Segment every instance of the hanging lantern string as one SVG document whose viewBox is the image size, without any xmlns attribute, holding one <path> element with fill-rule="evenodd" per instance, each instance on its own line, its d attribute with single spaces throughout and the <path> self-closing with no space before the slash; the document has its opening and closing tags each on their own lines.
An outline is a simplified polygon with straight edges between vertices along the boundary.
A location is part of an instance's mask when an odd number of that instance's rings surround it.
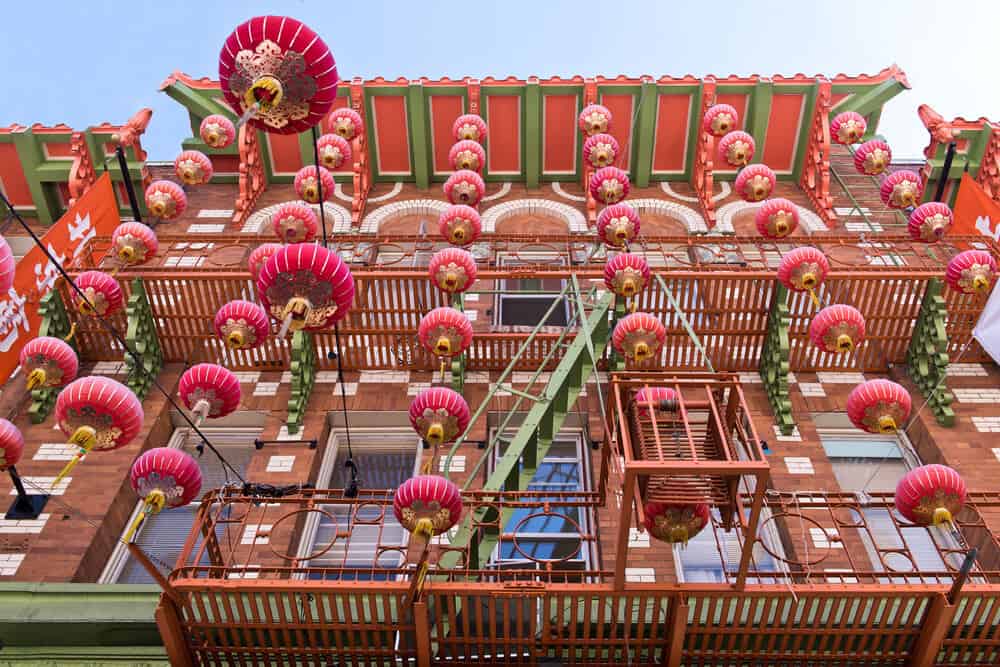
<svg viewBox="0 0 1000 667">
<path fill-rule="evenodd" d="M 328 238 L 327 227 L 325 219 L 325 214 L 324 197 L 322 181 L 320 177 L 320 163 L 318 143 L 319 138 L 318 133 L 317 126 L 313 125 L 311 130 L 314 153 L 315 175 L 317 183 L 317 190 L 319 201 L 320 215 L 323 237 L 323 246 L 328 248 Z"/>
<path fill-rule="evenodd" d="M 135 368 L 148 378 L 153 386 L 162 394 L 183 419 L 218 458 L 224 467 L 232 471 L 242 483 L 246 481 L 239 472 L 208 439 L 176 401 L 172 395 L 164 388 L 155 375 L 147 370 L 142 357 L 127 344 L 124 338 L 106 318 L 97 317 L 97 321 L 115 340 L 133 360 Z M 37 235 L 14 208 L 4 192 L 0 189 L 0 199 L 8 208 L 19 223 L 28 233 L 37 247 L 41 249 L 48 259 L 75 293 L 96 312 L 94 305 L 82 290 L 69 275 L 58 260 L 41 241 Z"/>
<path fill-rule="evenodd" d="M 348 453 L 348 457 L 344 464 L 350 471 L 350 483 L 344 492 L 345 497 L 352 498 L 358 496 L 358 467 L 354 461 L 351 440 L 346 394 L 342 364 L 342 349 L 339 328 L 339 322 L 335 322 L 334 326 L 338 379 L 342 403 L 342 409 Z"/>
</svg>

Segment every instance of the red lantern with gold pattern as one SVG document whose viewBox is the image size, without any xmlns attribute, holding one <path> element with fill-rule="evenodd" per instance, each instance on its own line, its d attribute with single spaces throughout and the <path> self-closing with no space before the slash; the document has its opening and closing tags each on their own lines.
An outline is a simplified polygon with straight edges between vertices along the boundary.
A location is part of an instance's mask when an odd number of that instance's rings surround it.
<svg viewBox="0 0 1000 667">
<path fill-rule="evenodd" d="M 867 129 L 867 124 L 863 116 L 853 111 L 838 113 L 830 123 L 830 131 L 831 139 L 836 143 L 845 145 L 858 143 L 864 135 Z"/>
<path fill-rule="evenodd" d="M 79 294 L 74 291 L 72 297 L 77 310 L 81 313 L 89 316 L 108 317 L 118 312 L 124 306 L 124 297 L 120 286 L 116 280 L 108 274 L 98 271 L 87 271 L 80 274 L 75 282 L 86 298 L 82 299 Z"/>
<path fill-rule="evenodd" d="M 300 198 L 311 204 L 318 204 L 320 200 L 320 186 L 322 190 L 322 200 L 329 200 L 333 195 L 335 184 L 333 177 L 327 169 L 321 166 L 318 170 L 319 176 L 319 182 L 316 177 L 317 171 L 316 166 L 306 166 L 299 170 L 294 177 L 294 187 L 297 194 Z"/>
<path fill-rule="evenodd" d="M 654 357 L 665 343 L 666 331 L 662 322 L 651 314 L 640 312 L 628 315 L 617 322 L 612 334 L 612 341 L 615 350 L 628 359 L 638 362 L 642 362 Z"/>
<path fill-rule="evenodd" d="M 908 224 L 908 231 L 913 239 L 930 243 L 940 241 L 953 224 L 953 213 L 948 205 L 938 202 L 926 202 L 916 207 L 909 217 Z"/>
<path fill-rule="evenodd" d="M 444 185 L 444 192 L 449 202 L 455 205 L 475 206 L 485 194 L 485 183 L 480 175 L 470 170 L 459 170 L 450 175 Z"/>
<path fill-rule="evenodd" d="M 242 300 L 233 300 L 220 307 L 215 316 L 213 324 L 216 334 L 225 341 L 227 348 L 234 350 L 246 350 L 258 347 L 265 341 L 270 332 L 270 323 L 266 311 L 258 304 Z"/>
<path fill-rule="evenodd" d="M 0 236 L 0 295 L 5 295 L 13 285 L 16 268 L 16 262 L 12 250 L 4 237 Z"/>
<path fill-rule="evenodd" d="M 465 291 L 475 282 L 477 275 L 477 268 L 473 256 L 468 252 L 458 248 L 446 248 L 437 252 L 430 260 L 428 270 L 431 280 L 442 290 L 449 293 L 460 293 Z"/>
<path fill-rule="evenodd" d="M 649 415 L 655 410 L 665 403 L 669 406 L 678 400 L 678 392 L 672 388 L 666 387 L 643 387 L 636 392 L 634 399 L 635 404 L 644 409 Z"/>
<path fill-rule="evenodd" d="M 967 488 L 965 482 L 955 469 L 939 464 L 929 464 L 912 469 L 898 482 L 894 500 L 897 511 L 905 518 L 915 524 L 923 526 L 938 526 L 950 524 L 961 511 L 967 501 Z"/>
<path fill-rule="evenodd" d="M 472 341 L 473 331 L 471 323 L 466 315 L 460 311 L 450 307 L 439 307 L 430 311 L 421 318 L 418 329 L 418 336 L 422 345 L 434 355 L 444 359 L 460 355 L 468 348 Z"/>
<path fill-rule="evenodd" d="M 258 246 L 250 253 L 247 261 L 249 270 L 253 278 L 256 279 L 260 269 L 266 262 L 268 258 L 283 247 L 280 243 L 266 243 Z"/>
<path fill-rule="evenodd" d="M 250 123 L 262 131 L 283 134 L 295 134 L 309 129 L 321 121 L 336 100 L 339 78 L 334 57 L 323 40 L 307 26 L 293 18 L 281 16 L 257 16 L 239 25 L 227 39 L 219 55 L 220 85 L 225 99 L 237 113 L 248 117 Z"/>
<path fill-rule="evenodd" d="M 146 451 L 131 465 L 129 476 L 130 484 L 134 491 L 143 502 L 143 508 L 129 528 L 124 538 L 127 543 L 135 531 L 148 516 L 158 513 L 164 509 L 182 507 L 191 503 L 198 495 L 201 489 L 202 477 L 200 467 L 193 457 L 179 449 L 166 447 L 157 447 Z"/>
<path fill-rule="evenodd" d="M 589 189 L 592 196 L 598 201 L 607 205 L 617 204 L 627 197 L 630 189 L 630 183 L 628 175 L 624 170 L 614 167 L 605 167 L 594 172 L 591 176 L 589 182 Z"/>
<path fill-rule="evenodd" d="M 236 128 L 232 121 L 226 117 L 218 114 L 212 114 L 204 118 L 200 124 L 199 133 L 201 138 L 208 146 L 218 149 L 223 149 L 232 144 L 236 137 Z"/>
<path fill-rule="evenodd" d="M 158 240 L 156 234 L 150 227 L 138 222 L 126 222 L 117 226 L 112 234 L 111 241 L 116 256 L 126 265 L 135 265 L 143 263 L 155 256 L 158 250 Z"/>
<path fill-rule="evenodd" d="M 583 145 L 583 155 L 586 162 L 593 168 L 598 169 L 613 165 L 620 152 L 619 142 L 611 135 L 604 133 L 588 136 Z"/>
<path fill-rule="evenodd" d="M 165 222 L 179 217 L 185 210 L 187 206 L 187 197 L 183 189 L 174 182 L 163 180 L 153 181 L 147 188 L 144 196 L 146 205 L 151 215 Z"/>
<path fill-rule="evenodd" d="M 0 471 L 5 471 L 11 466 L 15 466 L 20 460 L 22 456 L 24 447 L 24 441 L 23 436 L 19 430 L 10 421 L 0 418 Z"/>
<path fill-rule="evenodd" d="M 796 248 L 782 256 L 778 269 L 778 279 L 784 286 L 793 291 L 809 293 L 815 305 L 819 307 L 819 301 L 815 291 L 825 279 L 830 269 L 829 263 L 824 253 L 816 248 L 807 246 Z"/>
<path fill-rule="evenodd" d="M 855 168 L 859 173 L 873 176 L 882 174 L 888 167 L 891 162 L 892 154 L 889 145 L 881 140 L 874 139 L 862 143 L 854 153 L 854 162 Z"/>
<path fill-rule="evenodd" d="M 646 503 L 644 509 L 644 525 L 647 531 L 654 537 L 662 541 L 673 544 L 677 543 L 684 544 L 701 532 L 708 524 L 710 520 L 710 509 L 707 503 L 677 503 L 652 501 Z"/>
<path fill-rule="evenodd" d="M 452 169 L 457 170 L 470 170 L 480 174 L 485 166 L 486 158 L 485 152 L 480 144 L 472 140 L 462 140 L 453 145 L 449 152 L 448 159 Z"/>
<path fill-rule="evenodd" d="M 446 387 L 433 387 L 419 393 L 414 399 L 409 408 L 410 423 L 423 440 L 435 446 L 453 441 L 464 433 L 470 421 L 471 412 L 468 404 L 460 394 Z"/>
<path fill-rule="evenodd" d="M 860 384 L 849 394 L 847 402 L 847 413 L 852 423 L 858 428 L 868 432 L 889 435 L 896 433 L 903 425 L 909 416 L 911 408 L 911 397 L 901 385 L 885 379 L 873 379 Z"/>
<path fill-rule="evenodd" d="M 853 351 L 855 347 L 864 341 L 866 329 L 864 317 L 856 308 L 843 304 L 835 304 L 820 310 L 812 320 L 809 329 L 810 338 L 815 346 L 824 351 L 831 352 L 847 353 Z"/>
<path fill-rule="evenodd" d="M 352 140 L 357 136 L 361 135 L 363 131 L 363 121 L 361 115 L 352 109 L 346 107 L 342 107 L 333 111 L 328 115 L 327 124 L 327 131 L 335 134 L 348 141 Z"/>
<path fill-rule="evenodd" d="M 475 209 L 469 206 L 458 204 L 449 207 L 443 211 L 439 218 L 439 232 L 448 242 L 457 245 L 469 245 L 478 239 L 481 233 L 481 217 Z"/>
<path fill-rule="evenodd" d="M 889 174 L 883 181 L 880 187 L 880 195 L 882 200 L 888 207 L 900 209 L 914 206 L 921 196 L 923 188 L 920 177 L 917 173 L 907 170 L 901 170 Z"/>
<path fill-rule="evenodd" d="M 453 124 L 453 136 L 456 141 L 471 140 L 481 144 L 488 134 L 487 126 L 485 122 L 480 116 L 473 114 L 465 114 L 458 117 Z"/>
<path fill-rule="evenodd" d="M 432 537 L 446 532 L 460 520 L 463 507 L 460 490 L 454 483 L 440 476 L 434 475 L 420 475 L 408 479 L 395 490 L 393 502 L 393 512 L 400 524 L 426 545 Z"/>
<path fill-rule="evenodd" d="M 718 143 L 718 154 L 725 164 L 732 168 L 739 168 L 748 165 L 753 157 L 755 150 L 755 142 L 751 135 L 742 131 L 733 131 L 726 134 Z"/>
<path fill-rule="evenodd" d="M 702 126 L 704 131 L 716 137 L 722 137 L 736 128 L 739 123 L 739 115 L 735 108 L 727 104 L 715 104 L 708 109 L 704 114 Z"/>
<path fill-rule="evenodd" d="M 355 289 L 353 277 L 348 266 L 337 253 L 317 244 L 304 243 L 284 246 L 272 255 L 262 267 L 257 278 L 257 290 L 258 298 L 271 315 L 283 323 L 279 337 L 283 337 L 286 330 L 317 330 L 327 328 L 345 317 L 352 305 Z"/>
<path fill-rule="evenodd" d="M 312 241 L 316 236 L 319 226 L 319 220 L 312 207 L 304 203 L 296 202 L 291 202 L 281 205 L 271 218 L 274 232 L 284 243 L 302 243 Z"/>
<path fill-rule="evenodd" d="M 742 169 L 737 176 L 734 185 L 734 190 L 744 201 L 753 202 L 761 201 L 769 197 L 774 190 L 776 183 L 776 177 L 773 171 L 765 165 L 760 163 L 750 165 Z"/>
<path fill-rule="evenodd" d="M 968 294 L 988 294 L 996 280 L 997 264 L 990 252 L 979 250 L 966 250 L 953 257 L 947 265 L 945 278 L 950 287 L 954 290 Z"/>
<path fill-rule="evenodd" d="M 612 119 L 612 113 L 605 107 L 598 104 L 591 104 L 584 108 L 578 116 L 578 125 L 581 131 L 588 136 L 592 136 L 597 134 L 606 133 L 610 130 Z"/>
<path fill-rule="evenodd" d="M 598 236 L 609 246 L 620 247 L 632 242 L 637 238 L 640 228 L 640 218 L 634 209 L 629 204 L 621 203 L 605 207 L 598 216 L 597 225 Z"/>
<path fill-rule="evenodd" d="M 144 415 L 140 401 L 130 389 L 112 379 L 100 376 L 87 376 L 75 380 L 62 390 L 57 397 L 55 408 L 56 423 L 67 437 L 69 444 L 78 446 L 79 450 L 74 457 L 62 470 L 52 483 L 54 488 L 91 450 L 108 451 L 126 446 L 138 435 L 142 427 Z"/>
<path fill-rule="evenodd" d="M 217 364 L 207 363 L 199 363 L 186 370 L 181 376 L 178 388 L 178 393 L 186 407 L 196 415 L 196 424 L 207 418 L 222 418 L 232 413 L 239 407 L 241 399 L 241 390 L 239 380 L 231 371 Z"/>
<path fill-rule="evenodd" d="M 629 253 L 620 253 L 608 259 L 605 266 L 604 275 L 605 285 L 614 293 L 627 299 L 633 297 L 643 290 L 650 280 L 650 271 L 648 263 L 642 256 Z"/>
<path fill-rule="evenodd" d="M 79 364 L 77 354 L 69 344 L 60 339 L 52 337 L 40 337 L 29 340 L 21 350 L 19 359 L 21 367 L 27 378 L 27 390 L 33 390 L 40 387 L 61 387 L 73 381 L 78 374 Z"/>
<path fill-rule="evenodd" d="M 349 141 L 337 134 L 324 134 L 317 140 L 317 146 L 321 163 L 323 167 L 329 170 L 335 170 L 341 167 L 345 162 L 349 164 L 352 157 L 352 152 Z"/>
<path fill-rule="evenodd" d="M 755 223 L 758 231 L 762 236 L 772 239 L 777 239 L 786 237 L 793 233 L 798 226 L 798 219 L 797 206 L 788 199 L 780 198 L 774 198 L 764 201 L 755 214 Z"/>
<path fill-rule="evenodd" d="M 211 161 L 204 153 L 194 150 L 187 150 L 179 154 L 174 163 L 175 174 L 185 185 L 194 186 L 208 183 L 211 179 L 213 174 L 213 167 Z"/>
</svg>

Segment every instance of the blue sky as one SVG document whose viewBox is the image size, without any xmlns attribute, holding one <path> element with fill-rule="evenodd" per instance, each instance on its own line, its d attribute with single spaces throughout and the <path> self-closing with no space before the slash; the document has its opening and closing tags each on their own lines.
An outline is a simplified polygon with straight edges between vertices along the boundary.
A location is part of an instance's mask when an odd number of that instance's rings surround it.
<svg viewBox="0 0 1000 667">
<path fill-rule="evenodd" d="M 509 0 L 505 2 L 308 0 L 221 2 L 182 0 L 148 4 L 141 1 L 60 1 L 47 3 L 16 2 L 4 5 L 5 47 L 0 53 L 6 93 L 0 109 L 0 125 L 65 122 L 73 127 L 123 121 L 143 105 L 154 108 L 153 120 L 143 142 L 152 159 L 172 160 L 190 130 L 183 109 L 157 89 L 172 70 L 216 78 L 218 50 L 234 26 L 253 15 L 268 13 L 293 15 L 318 30 L 335 54 L 342 77 L 561 75 L 716 74 L 873 73 L 896 61 L 905 71 L 913 88 L 889 103 L 880 125 L 898 157 L 918 157 L 928 138 L 915 112 L 919 103 L 928 103 L 946 118 L 987 116 L 1000 121 L 1000 75 L 996 74 L 1000 0 L 959 1 L 909 0 L 759 0 L 671 1 Z"/>
</svg>

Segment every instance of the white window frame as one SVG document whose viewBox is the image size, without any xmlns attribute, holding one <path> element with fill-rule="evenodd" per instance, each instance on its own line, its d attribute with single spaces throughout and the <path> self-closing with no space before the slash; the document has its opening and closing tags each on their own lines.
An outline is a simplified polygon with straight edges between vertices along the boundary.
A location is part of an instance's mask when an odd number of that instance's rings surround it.
<svg viewBox="0 0 1000 667">
<path fill-rule="evenodd" d="M 572 268 L 567 262 L 565 257 L 556 250 L 550 251 L 534 251 L 518 252 L 516 256 L 511 256 L 504 252 L 498 253 L 497 263 L 502 271 L 505 267 L 528 265 L 539 263 L 550 263 L 555 267 L 565 270 L 568 276 Z M 551 296 L 544 294 L 523 294 L 516 291 L 510 291 L 507 287 L 507 278 L 499 278 L 497 282 L 497 293 L 494 302 L 494 326 L 525 326 L 505 324 L 502 321 L 502 305 L 504 296 L 516 297 L 521 299 L 538 300 L 559 299 L 559 291 L 553 292 Z M 566 321 L 572 321 L 572 307 L 571 300 L 568 295 L 563 299 Z M 568 279 L 563 278 L 562 282 L 564 287 Z M 522 278 L 510 278 L 520 280 Z"/>
<path fill-rule="evenodd" d="M 386 438 L 398 438 L 400 442 L 412 439 L 413 443 L 414 459 L 413 476 L 418 475 L 421 463 L 422 442 L 411 428 L 397 427 L 393 428 L 356 428 L 351 430 L 352 450 L 356 452 L 396 449 L 385 445 Z M 333 428 L 329 435 L 316 479 L 316 488 L 329 488 L 340 448 L 346 448 L 346 430 L 342 428 Z M 321 518 L 317 512 L 310 512 L 306 517 L 296 556 L 302 559 L 312 553 Z M 299 572 L 294 578 L 304 579 L 305 575 Z M 405 547 L 408 537 L 403 540 L 398 546 Z M 304 566 L 308 566 L 308 561 L 303 560 Z"/>
<path fill-rule="evenodd" d="M 144 507 L 144 501 L 140 499 L 136 503 L 109 559 L 97 582 L 101 584 L 116 584 L 131 556 L 125 541 L 125 537 L 128 529 L 142 512 Z M 228 436 L 245 437 L 249 446 L 255 438 L 261 437 L 262 428 L 203 428 L 201 430 L 211 442 L 213 436 L 219 436 L 223 434 Z M 166 446 L 173 449 L 183 449 L 185 445 L 189 443 L 192 447 L 196 444 L 196 437 L 189 427 L 176 427 L 173 432 Z M 202 495 L 209 489 L 202 489 L 197 499 L 190 504 L 200 504 Z M 137 537 L 142 531 L 144 526 L 140 526 L 133 537 Z M 213 456 L 212 452 L 206 452 L 202 455 Z"/>
</svg>

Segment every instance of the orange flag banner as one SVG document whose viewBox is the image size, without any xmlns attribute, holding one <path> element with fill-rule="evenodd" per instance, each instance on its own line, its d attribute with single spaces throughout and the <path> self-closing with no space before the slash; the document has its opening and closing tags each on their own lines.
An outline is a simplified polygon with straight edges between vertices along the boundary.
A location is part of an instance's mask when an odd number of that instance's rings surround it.
<svg viewBox="0 0 1000 667">
<path fill-rule="evenodd" d="M 1000 241 L 1000 205 L 989 197 L 979 185 L 966 172 L 962 178 L 955 205 L 953 233 L 963 235 L 974 235 L 978 234 L 990 237 L 996 241 Z"/>
<path fill-rule="evenodd" d="M 6 382 L 19 364 L 19 355 L 23 345 L 37 336 L 41 320 L 38 314 L 39 303 L 52 289 L 59 275 L 56 267 L 39 247 L 35 246 L 19 260 L 16 266 L 14 283 L 8 293 L 0 298 L 0 383 Z M 42 237 L 42 242 L 52 255 L 64 266 L 84 252 L 89 241 L 96 236 L 109 237 L 120 222 L 118 208 L 109 174 L 105 173 Z M 94 255 L 94 261 L 100 261 L 103 257 Z"/>
</svg>

